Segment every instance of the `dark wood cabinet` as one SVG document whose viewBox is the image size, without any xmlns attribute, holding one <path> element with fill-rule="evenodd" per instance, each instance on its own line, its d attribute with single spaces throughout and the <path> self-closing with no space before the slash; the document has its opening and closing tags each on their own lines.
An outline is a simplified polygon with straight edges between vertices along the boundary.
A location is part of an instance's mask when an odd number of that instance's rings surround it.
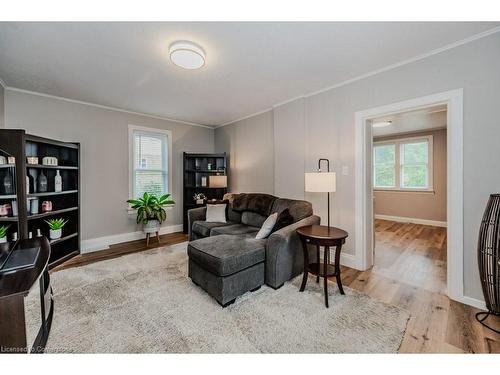
<svg viewBox="0 0 500 375">
<path fill-rule="evenodd" d="M 5 255 L 0 268 L 0 353 L 43 353 L 50 331 L 54 307 L 48 269 L 50 254 L 50 244 L 46 237 L 40 237 L 34 239 L 20 240 L 15 243 L 0 244 L 0 254 Z"/>
<path fill-rule="evenodd" d="M 49 238 L 49 228 L 45 220 L 53 218 L 62 218 L 68 220 L 62 231 L 61 238 L 50 241 L 51 253 L 49 261 L 49 267 L 53 267 L 80 253 L 80 147 L 79 143 L 64 142 L 28 134 L 24 130 L 12 129 L 1 129 L 0 134 L 0 154 L 6 158 L 7 164 L 0 164 L 0 205 L 11 205 L 9 215 L 0 217 L 0 225 L 9 225 L 8 234 L 8 241 L 13 241 L 14 232 L 21 239 L 35 238 L 40 230 L 41 235 Z M 5 191 L 4 177 L 8 174 L 13 177 L 14 185 L 13 191 Z M 62 191 L 55 191 L 55 178 L 58 173 L 61 177 L 62 183 Z M 57 158 L 57 165 L 45 165 L 43 158 Z M 52 208 L 48 211 L 43 211 L 43 202 L 50 202 Z M 45 186 L 39 184 L 42 179 L 47 182 Z M 12 163 L 8 163 L 10 157 L 16 160 Z M 17 210 L 12 209 L 16 206 Z"/>
<path fill-rule="evenodd" d="M 207 201 L 214 200 L 221 200 L 227 191 L 227 174 L 229 166 L 229 162 L 226 153 L 192 153 L 184 152 L 183 163 L 183 227 L 184 233 L 188 233 L 187 212 L 190 209 L 205 206 Z M 210 187 L 210 181 L 212 176 L 226 176 L 226 182 L 225 186 L 221 185 L 219 180 L 216 186 L 214 183 Z M 199 194 L 202 193 L 206 198 L 203 203 L 197 203 L 194 198 L 195 194 Z"/>
</svg>

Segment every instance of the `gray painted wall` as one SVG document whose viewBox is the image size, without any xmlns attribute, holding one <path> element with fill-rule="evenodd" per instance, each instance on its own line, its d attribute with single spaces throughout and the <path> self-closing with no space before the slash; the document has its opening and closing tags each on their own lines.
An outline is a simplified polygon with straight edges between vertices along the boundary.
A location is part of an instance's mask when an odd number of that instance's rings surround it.
<svg viewBox="0 0 500 375">
<path fill-rule="evenodd" d="M 68 141 L 81 142 L 82 218 L 82 239 L 87 239 L 132 232 L 141 229 L 135 225 L 135 216 L 126 214 L 126 201 L 129 197 L 128 124 L 172 130 L 173 157 L 172 194 L 177 206 L 167 212 L 168 218 L 164 225 L 182 224 L 182 152 L 213 152 L 214 133 L 212 129 L 194 126 L 90 106 L 34 95 L 7 90 L 5 94 L 6 104 L 6 128 L 22 128 L 32 134 Z"/>
<path fill-rule="evenodd" d="M 482 300 L 482 294 L 477 270 L 476 251 L 477 235 L 483 211 L 489 194 L 500 191 L 500 172 L 498 140 L 500 136 L 500 119 L 498 112 L 500 77 L 498 66 L 500 59 L 500 34 L 494 34 L 484 38 L 418 61 L 309 97 L 305 98 L 305 135 L 303 139 L 305 152 L 305 170 L 316 169 L 317 157 L 329 157 L 337 174 L 337 192 L 333 194 L 332 207 L 332 222 L 346 229 L 351 235 L 345 251 L 353 253 L 354 243 L 355 204 L 354 197 L 354 115 L 356 111 L 460 88 L 464 90 L 464 295 Z M 238 154 L 238 144 L 229 142 L 221 143 L 217 141 L 221 134 L 231 133 L 231 127 L 242 125 L 237 123 L 216 130 L 216 144 L 223 145 L 219 152 L 229 149 Z M 307 193 L 305 198 L 311 200 L 316 211 L 325 219 L 326 198 Z M 254 141 L 260 152 L 271 152 L 272 144 L 256 144 L 263 137 L 255 135 L 247 140 L 247 144 Z M 286 176 L 278 175 L 292 183 L 301 179 L 304 171 L 298 168 Z M 294 160 L 298 159 L 296 148 L 279 148 L 284 154 L 279 157 L 284 160 L 289 156 Z M 289 125 L 295 127 L 289 132 L 298 132 L 301 125 L 299 121 Z M 231 182 L 237 186 L 239 173 L 233 173 Z M 340 173 L 342 166 L 348 167 L 348 175 Z M 297 101 L 285 105 L 290 106 L 301 106 Z M 246 124 L 252 124 L 252 119 L 246 119 Z M 278 186 L 283 182 L 279 181 L 274 184 Z"/>
<path fill-rule="evenodd" d="M 5 91 L 3 86 L 1 84 L 0 87 L 0 128 L 4 128 L 5 126 L 5 112 L 4 97 Z"/>
<path fill-rule="evenodd" d="M 305 135 L 305 103 L 304 99 L 299 99 L 286 105 L 281 106 L 274 109 L 274 168 L 275 172 L 274 181 L 274 193 L 276 196 L 285 197 L 293 199 L 304 199 L 304 178 L 303 173 L 296 173 L 297 170 L 304 172 L 305 153 L 306 151 L 305 147 L 307 143 L 303 142 Z"/>
<path fill-rule="evenodd" d="M 229 191 L 234 192 L 262 192 L 272 194 L 274 191 L 274 166 L 273 161 L 274 157 L 273 144 L 273 114 L 271 110 L 246 120 L 243 120 L 233 125 L 219 128 L 216 129 L 215 148 L 216 152 L 228 152 L 230 163 L 229 178 Z"/>
</svg>

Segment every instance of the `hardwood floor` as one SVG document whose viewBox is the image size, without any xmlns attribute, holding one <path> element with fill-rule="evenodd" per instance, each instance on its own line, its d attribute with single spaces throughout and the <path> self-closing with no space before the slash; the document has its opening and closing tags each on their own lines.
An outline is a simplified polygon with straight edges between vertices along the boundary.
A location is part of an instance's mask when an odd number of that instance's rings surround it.
<svg viewBox="0 0 500 375">
<path fill-rule="evenodd" d="M 411 315 L 400 350 L 403 353 L 500 353 L 500 335 L 485 328 L 475 320 L 474 314 L 480 310 L 450 300 L 446 295 L 446 228 L 394 222 L 382 220 L 375 220 L 376 249 L 374 267 L 370 270 L 363 272 L 343 267 L 343 284 L 384 302 L 401 307 L 409 311 Z M 500 329 L 500 319 L 492 317 L 495 327 Z"/>
<path fill-rule="evenodd" d="M 445 294 L 446 288 L 446 232 L 444 228 L 376 220 L 375 227 L 376 238 L 375 265 L 372 269 L 362 272 L 342 266 L 342 276 L 343 284 L 384 302 L 401 307 L 409 311 L 411 315 L 400 350 L 403 353 L 500 353 L 500 335 L 485 328 L 476 321 L 474 315 L 479 310 L 450 300 Z M 52 272 L 62 269 L 79 266 L 136 252 L 146 250 L 145 241 L 141 240 L 112 246 L 107 250 L 80 255 L 57 267 Z M 161 244 L 152 243 L 150 248 L 187 241 L 187 236 L 181 232 L 161 236 Z M 500 318 L 490 317 L 493 327 L 500 328 Z"/>
<path fill-rule="evenodd" d="M 114 258 L 128 254 L 142 251 L 158 247 L 170 245 L 187 241 L 188 237 L 186 233 L 178 232 L 160 236 L 160 243 L 156 242 L 155 238 L 151 239 L 150 242 L 149 247 L 146 247 L 146 243 L 145 239 L 127 242 L 114 245 L 111 245 L 109 249 L 83 254 L 77 256 L 58 266 L 50 271 L 53 272 L 64 269 L 81 266 L 100 261 Z"/>
</svg>

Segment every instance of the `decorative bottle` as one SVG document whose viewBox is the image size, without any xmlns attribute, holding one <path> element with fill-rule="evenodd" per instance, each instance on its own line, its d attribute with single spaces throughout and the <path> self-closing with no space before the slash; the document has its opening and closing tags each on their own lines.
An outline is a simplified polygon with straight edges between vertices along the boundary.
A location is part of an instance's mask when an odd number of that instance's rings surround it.
<svg viewBox="0 0 500 375">
<path fill-rule="evenodd" d="M 28 176 L 29 182 L 29 189 L 31 189 L 31 191 L 28 190 L 27 192 L 30 193 L 36 193 L 36 186 L 34 177 L 32 175 L 28 173 L 27 178 Z"/>
<path fill-rule="evenodd" d="M 11 174 L 9 170 L 5 176 L 3 180 L 4 192 L 7 195 L 13 194 L 14 193 L 13 184 L 13 179 Z"/>
<path fill-rule="evenodd" d="M 38 188 L 38 192 L 47 192 L 47 178 L 44 174 L 42 170 L 37 180 Z"/>
<path fill-rule="evenodd" d="M 55 192 L 61 192 L 62 190 L 62 179 L 60 175 L 59 170 L 56 171 L 55 182 Z"/>
</svg>

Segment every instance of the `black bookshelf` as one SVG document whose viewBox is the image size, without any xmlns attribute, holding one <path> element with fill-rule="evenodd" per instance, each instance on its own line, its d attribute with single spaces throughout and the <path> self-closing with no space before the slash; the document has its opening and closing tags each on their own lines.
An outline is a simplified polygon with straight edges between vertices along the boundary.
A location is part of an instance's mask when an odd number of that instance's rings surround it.
<svg viewBox="0 0 500 375">
<path fill-rule="evenodd" d="M 17 232 L 20 240 L 29 238 L 30 234 L 34 239 L 37 235 L 37 230 L 40 229 L 42 236 L 49 238 L 49 229 L 45 221 L 51 218 L 63 218 L 69 220 L 62 231 L 62 238 L 51 241 L 51 252 L 49 260 L 50 269 L 80 253 L 81 246 L 80 199 L 80 147 L 79 143 L 64 142 L 28 134 L 24 130 L 12 129 L 1 129 L 0 134 L 0 154 L 16 158 L 13 166 L 7 165 L 0 166 L 0 205 L 17 203 L 17 216 L 11 211 L 8 217 L 0 217 L 0 225 L 10 224 L 7 240 L 12 241 L 13 233 Z M 15 188 L 14 194 L 4 194 L 4 187 L 3 180 L 6 173 L 14 174 Z M 47 177 L 47 191 L 38 191 L 37 180 L 42 173 Z M 62 180 L 62 192 L 55 192 L 55 177 L 58 170 Z M 55 157 L 58 161 L 57 166 L 41 164 L 44 157 Z M 52 202 L 52 211 L 42 212 L 42 204 L 45 200 Z M 38 164 L 28 164 L 27 157 L 38 157 Z M 27 206 L 36 204 L 38 209 L 33 211 Z M 29 192 L 26 181 L 28 176 L 30 180 Z"/>
<path fill-rule="evenodd" d="M 183 156 L 183 227 L 184 233 L 188 233 L 187 210 L 194 208 L 206 206 L 206 201 L 201 204 L 197 204 L 193 198 L 195 194 L 203 193 L 206 197 L 208 201 L 213 200 L 221 200 L 227 191 L 227 187 L 211 187 L 209 183 L 211 176 L 227 176 L 227 172 L 229 167 L 227 153 L 190 153 L 184 152 Z"/>
</svg>

